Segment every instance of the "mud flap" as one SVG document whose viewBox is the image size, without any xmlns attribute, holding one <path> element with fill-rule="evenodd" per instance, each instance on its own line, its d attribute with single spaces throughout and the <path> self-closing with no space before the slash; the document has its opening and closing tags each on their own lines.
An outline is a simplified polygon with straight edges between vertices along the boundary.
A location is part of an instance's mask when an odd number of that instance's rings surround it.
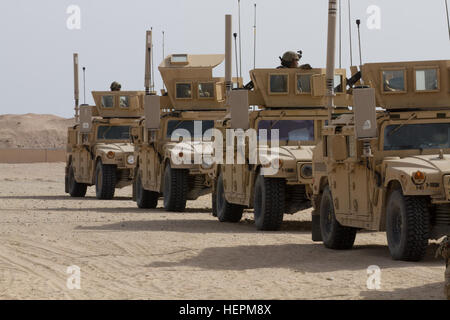
<svg viewBox="0 0 450 320">
<path fill-rule="evenodd" d="M 322 238 L 320 226 L 320 215 L 316 214 L 312 214 L 312 241 L 317 242 L 323 241 L 322 240 Z"/>
</svg>

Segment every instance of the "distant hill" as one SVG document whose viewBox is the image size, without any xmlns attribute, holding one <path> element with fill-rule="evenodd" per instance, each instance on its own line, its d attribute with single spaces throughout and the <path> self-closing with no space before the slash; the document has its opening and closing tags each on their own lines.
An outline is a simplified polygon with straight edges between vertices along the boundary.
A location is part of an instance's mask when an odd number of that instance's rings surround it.
<svg viewBox="0 0 450 320">
<path fill-rule="evenodd" d="M 52 115 L 47 115 L 33 114 L 32 113 L 21 115 L 14 115 L 8 114 L 4 115 L 0 115 L 0 148 L 44 148 L 48 149 L 57 148 L 55 149 L 65 148 L 67 140 L 67 127 L 74 125 L 74 119 L 67 119 Z"/>
</svg>

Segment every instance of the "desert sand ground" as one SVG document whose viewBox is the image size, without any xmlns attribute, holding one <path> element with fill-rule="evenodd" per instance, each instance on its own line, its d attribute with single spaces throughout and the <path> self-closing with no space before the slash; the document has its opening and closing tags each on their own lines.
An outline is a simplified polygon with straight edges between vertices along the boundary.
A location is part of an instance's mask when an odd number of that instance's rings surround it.
<svg viewBox="0 0 450 320">
<path fill-rule="evenodd" d="M 354 249 L 349 251 L 332 251 L 312 242 L 310 234 L 311 223 L 308 211 L 287 217 L 280 232 L 255 232 L 250 211 L 239 224 L 219 223 L 210 213 L 209 195 L 189 204 L 186 213 L 170 213 L 163 210 L 139 210 L 130 198 L 131 188 L 119 189 L 116 200 L 101 201 L 95 200 L 93 187 L 89 188 L 86 199 L 72 199 L 64 193 L 64 164 L 42 164 L 0 165 L 0 299 L 444 299 L 443 291 L 444 261 L 433 258 L 437 245 L 431 242 L 426 258 L 420 263 L 391 261 L 384 233 L 358 233 Z M 367 267 L 376 264 L 381 268 L 381 290 L 367 290 Z M 69 290 L 66 285 L 68 275 L 67 266 L 78 265 L 81 271 L 81 289 Z"/>
</svg>

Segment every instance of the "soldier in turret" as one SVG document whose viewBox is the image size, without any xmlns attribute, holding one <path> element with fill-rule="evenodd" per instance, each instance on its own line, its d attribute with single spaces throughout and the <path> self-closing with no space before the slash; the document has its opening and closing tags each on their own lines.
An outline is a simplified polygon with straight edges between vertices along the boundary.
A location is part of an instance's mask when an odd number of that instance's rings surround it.
<svg viewBox="0 0 450 320">
<path fill-rule="evenodd" d="M 121 84 L 115 81 L 113 82 L 112 83 L 110 87 L 111 91 L 120 91 L 121 89 Z"/>
<path fill-rule="evenodd" d="M 308 70 L 312 69 L 312 67 L 308 64 L 298 65 L 299 62 L 302 57 L 302 51 L 295 52 L 293 51 L 288 51 L 284 53 L 282 57 L 279 57 L 281 61 L 281 65 L 277 68 L 298 68 Z"/>
</svg>

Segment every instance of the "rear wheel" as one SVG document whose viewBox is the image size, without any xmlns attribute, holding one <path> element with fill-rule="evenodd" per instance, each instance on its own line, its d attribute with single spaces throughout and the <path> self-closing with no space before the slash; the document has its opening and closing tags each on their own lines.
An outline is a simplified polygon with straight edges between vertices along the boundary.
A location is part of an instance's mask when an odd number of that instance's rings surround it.
<svg viewBox="0 0 450 320">
<path fill-rule="evenodd" d="M 68 193 L 69 193 L 71 197 L 85 197 L 87 190 L 87 184 L 77 183 L 75 179 L 73 166 L 71 164 L 69 168 L 68 185 Z"/>
<path fill-rule="evenodd" d="M 259 230 L 272 231 L 276 231 L 280 229 L 282 223 L 285 210 L 285 190 L 286 184 L 284 179 L 268 178 L 258 174 L 255 185 L 254 200 L 254 215 L 256 228 Z"/>
<path fill-rule="evenodd" d="M 427 202 L 424 197 L 412 196 L 404 196 L 401 190 L 397 189 L 390 194 L 387 204 L 386 213 L 386 229 L 388 245 L 391 255 L 394 260 L 414 261 L 419 261 L 424 257 L 428 245 L 429 235 L 429 224 L 430 216 Z"/>
<path fill-rule="evenodd" d="M 357 229 L 352 227 L 347 227 L 343 226 L 336 220 L 332 196 L 331 192 L 328 186 L 323 191 L 320 207 L 320 225 L 323 243 L 327 248 L 341 250 L 346 250 L 352 248 L 356 237 Z"/>
<path fill-rule="evenodd" d="M 147 190 L 143 187 L 141 175 L 138 169 L 138 171 L 135 182 L 136 201 L 138 208 L 145 209 L 153 209 L 157 207 L 158 200 L 159 196 L 159 194 L 160 193 Z"/>
<path fill-rule="evenodd" d="M 216 205 L 217 217 L 220 222 L 229 222 L 236 223 L 241 220 L 243 214 L 244 206 L 230 203 L 226 200 L 225 195 L 224 185 L 222 173 L 221 173 L 217 182 L 216 201 Z"/>
<path fill-rule="evenodd" d="M 166 167 L 164 174 L 164 208 L 168 211 L 181 212 L 185 210 L 187 198 L 188 186 L 188 171 L 184 169 L 172 169 L 169 163 Z"/>
<path fill-rule="evenodd" d="M 112 199 L 114 197 L 116 181 L 116 165 L 108 165 L 102 164 L 101 160 L 97 162 L 96 171 L 96 177 L 95 181 L 96 191 L 96 195 L 97 199 L 101 199 L 106 200 Z"/>
</svg>

